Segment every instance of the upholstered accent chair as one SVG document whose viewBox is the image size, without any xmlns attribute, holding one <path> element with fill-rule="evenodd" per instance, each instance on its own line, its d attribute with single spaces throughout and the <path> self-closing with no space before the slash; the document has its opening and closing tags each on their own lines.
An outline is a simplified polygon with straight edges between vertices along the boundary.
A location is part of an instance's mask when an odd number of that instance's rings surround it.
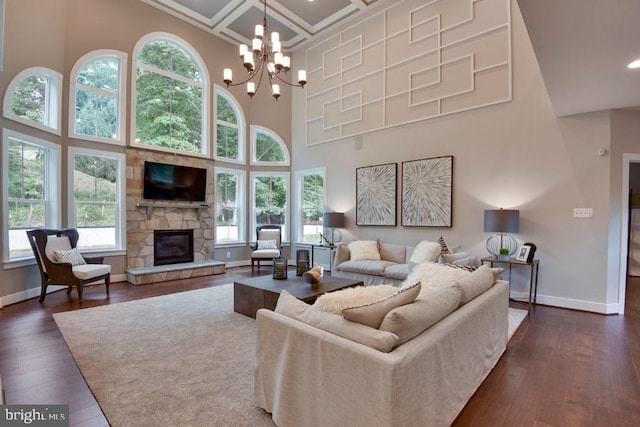
<svg viewBox="0 0 640 427">
<path fill-rule="evenodd" d="M 277 225 L 262 225 L 257 227 L 256 228 L 256 241 L 252 248 L 251 259 L 252 273 L 254 270 L 254 262 L 257 262 L 258 269 L 260 267 L 260 260 L 272 260 L 279 257 L 281 254 L 282 247 L 281 236 L 281 226 Z"/>
<path fill-rule="evenodd" d="M 39 301 L 43 302 L 46 295 L 46 290 L 49 285 L 68 286 L 67 294 L 70 294 L 73 287 L 77 287 L 80 302 L 82 302 L 83 286 L 90 283 L 105 281 L 107 296 L 109 292 L 111 265 L 103 263 L 103 257 L 87 257 L 78 253 L 76 248 L 79 236 L 77 229 L 68 228 L 66 229 L 36 229 L 27 231 L 28 238 L 40 271 L 41 279 L 41 293 Z"/>
</svg>

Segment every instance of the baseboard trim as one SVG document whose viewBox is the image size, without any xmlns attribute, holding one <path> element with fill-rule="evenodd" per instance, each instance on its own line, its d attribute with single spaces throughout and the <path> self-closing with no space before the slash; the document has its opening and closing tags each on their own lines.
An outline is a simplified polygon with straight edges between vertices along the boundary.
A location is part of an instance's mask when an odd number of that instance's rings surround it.
<svg viewBox="0 0 640 427">
<path fill-rule="evenodd" d="M 590 301 L 571 299 L 537 294 L 537 303 L 544 305 L 556 307 L 597 313 L 600 314 L 618 314 L 618 303 L 613 304 L 601 303 Z M 511 291 L 510 297 L 526 303 L 529 295 L 528 293 Z"/>
</svg>

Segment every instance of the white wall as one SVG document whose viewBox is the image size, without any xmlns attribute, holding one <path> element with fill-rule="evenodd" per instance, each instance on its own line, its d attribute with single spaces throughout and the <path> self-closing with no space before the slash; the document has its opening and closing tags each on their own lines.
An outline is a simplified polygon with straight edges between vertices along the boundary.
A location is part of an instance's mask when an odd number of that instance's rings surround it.
<svg viewBox="0 0 640 427">
<path fill-rule="evenodd" d="M 554 116 L 533 50 L 516 3 L 512 4 L 513 101 L 311 147 L 305 146 L 304 111 L 304 95 L 294 92 L 293 106 L 293 164 L 295 170 L 327 166 L 327 201 L 329 209 L 346 212 L 347 222 L 343 241 L 378 238 L 387 241 L 412 245 L 423 239 L 435 240 L 442 234 L 448 242 L 462 244 L 463 248 L 479 256 L 488 255 L 484 246 L 487 235 L 483 231 L 483 210 L 502 207 L 520 209 L 520 232 L 515 236 L 520 243 L 531 241 L 537 244 L 540 269 L 538 301 L 546 304 L 602 312 L 613 312 L 618 308 L 607 296 L 607 285 L 610 179 L 610 156 L 597 156 L 598 147 L 610 151 L 611 118 L 608 111 L 563 118 Z M 441 156 L 454 155 L 453 200 L 453 228 L 357 227 L 355 223 L 355 171 L 356 167 Z M 524 292 L 528 271 L 514 271 L 513 291 Z M 573 219 L 573 207 L 591 207 L 594 211 L 593 219 Z"/>
</svg>

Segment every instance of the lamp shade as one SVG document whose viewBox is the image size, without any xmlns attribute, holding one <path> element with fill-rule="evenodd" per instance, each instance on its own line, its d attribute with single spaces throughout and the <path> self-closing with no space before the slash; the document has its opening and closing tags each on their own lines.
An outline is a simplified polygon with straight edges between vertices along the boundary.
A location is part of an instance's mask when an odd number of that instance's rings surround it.
<svg viewBox="0 0 640 427">
<path fill-rule="evenodd" d="M 323 218 L 323 226 L 329 228 L 340 228 L 344 227 L 345 219 L 344 213 L 332 212 L 325 212 Z"/>
<path fill-rule="evenodd" d="M 514 210 L 499 209 L 497 210 L 484 210 L 484 232 L 501 233 L 519 233 L 519 210 Z"/>
</svg>

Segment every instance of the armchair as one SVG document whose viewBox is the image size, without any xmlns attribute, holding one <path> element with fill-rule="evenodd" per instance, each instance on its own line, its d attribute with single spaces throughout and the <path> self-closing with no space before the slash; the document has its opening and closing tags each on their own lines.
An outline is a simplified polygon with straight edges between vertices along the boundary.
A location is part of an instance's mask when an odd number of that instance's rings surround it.
<svg viewBox="0 0 640 427">
<path fill-rule="evenodd" d="M 79 258 L 73 250 L 77 245 L 79 234 L 76 229 L 34 229 L 26 232 L 36 260 L 41 276 L 41 293 L 39 301 L 42 303 L 45 299 L 47 286 L 52 285 L 68 286 L 67 294 L 71 293 L 72 287 L 77 287 L 79 300 L 82 303 L 83 285 L 104 280 L 106 287 L 106 293 L 109 294 L 109 290 L 111 266 L 103 263 L 103 257 L 86 257 L 81 254 Z M 61 262 L 57 259 L 61 256 L 65 257 L 65 262 Z"/>
<path fill-rule="evenodd" d="M 256 228 L 256 241 L 252 248 L 251 259 L 252 273 L 254 270 L 254 262 L 257 261 L 258 268 L 260 268 L 260 261 L 265 259 L 272 260 L 280 256 L 282 247 L 281 242 L 281 226 L 277 225 L 262 225 L 257 227 Z"/>
</svg>

